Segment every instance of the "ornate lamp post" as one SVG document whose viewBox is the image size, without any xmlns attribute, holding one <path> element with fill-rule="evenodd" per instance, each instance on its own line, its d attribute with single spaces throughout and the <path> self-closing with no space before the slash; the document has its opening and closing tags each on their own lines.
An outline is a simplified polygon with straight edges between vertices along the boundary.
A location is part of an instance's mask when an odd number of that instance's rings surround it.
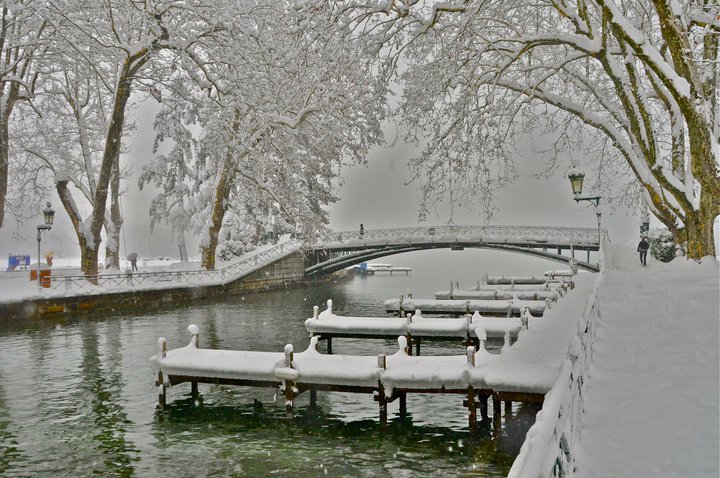
<svg viewBox="0 0 720 478">
<path fill-rule="evenodd" d="M 51 207 L 51 203 L 47 201 L 46 206 L 43 210 L 44 220 L 44 224 L 37 225 L 37 233 L 38 255 L 37 275 L 38 287 L 39 291 L 42 291 L 41 271 L 40 264 L 40 257 L 41 243 L 42 233 L 51 229 L 53 224 L 55 211 Z"/>
<path fill-rule="evenodd" d="M 591 201 L 595 206 L 595 212 L 597 217 L 598 229 L 598 239 L 601 240 L 601 213 L 598 208 L 600 203 L 601 198 L 600 196 L 588 197 L 581 197 L 585 173 L 573 172 L 568 175 L 571 185 L 574 197 L 573 198 L 576 202 L 585 201 Z"/>
</svg>

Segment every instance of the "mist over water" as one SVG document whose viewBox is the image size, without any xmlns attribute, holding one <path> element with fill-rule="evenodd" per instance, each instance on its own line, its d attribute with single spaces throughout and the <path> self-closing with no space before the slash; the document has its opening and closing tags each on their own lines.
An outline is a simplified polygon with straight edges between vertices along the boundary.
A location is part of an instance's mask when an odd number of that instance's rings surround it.
<svg viewBox="0 0 720 478">
<path fill-rule="evenodd" d="M 275 403 L 275 390 L 200 384 L 201 403 L 192 400 L 188 383 L 169 388 L 168 408 L 160 411 L 149 357 L 157 352 L 157 337 L 166 337 L 170 349 L 186 345 L 190 337 L 186 327 L 191 323 L 199 326 L 201 347 L 281 352 L 288 342 L 301 352 L 310 342 L 303 321 L 312 315 L 312 307 L 332 298 L 338 314 L 386 316 L 382 301 L 412 291 L 415 297 L 430 297 L 435 290 L 447 288 L 451 279 L 464 288 L 473 285 L 485 273 L 535 275 L 557 267 L 548 261 L 489 251 L 468 250 L 417 252 L 383 258 L 376 261 L 414 268 L 410 275 L 357 276 L 311 287 L 235 296 L 219 302 L 204 301 L 180 308 L 99 316 L 78 316 L 62 320 L 32 321 L 0 325 L 2 348 L 0 364 L 0 474 L 4 476 L 238 476 L 420 476 L 505 476 L 537 410 L 517 405 L 500 437 L 492 437 L 491 428 L 480 425 L 479 437 L 470 437 L 462 395 L 408 395 L 409 421 L 399 422 L 397 402 L 389 404 L 389 425 L 385 429 L 378 423 L 378 407 L 370 394 L 318 392 L 318 410 L 309 409 L 307 393 L 297 398 L 295 418 L 286 420 L 282 398 Z M 334 353 L 372 355 L 397 351 L 395 340 L 336 339 L 333 343 Z M 423 354 L 465 354 L 461 342 L 423 343 Z M 262 403 L 261 409 L 253 406 L 254 399 Z M 496 352 L 500 344 L 489 345 Z"/>
</svg>

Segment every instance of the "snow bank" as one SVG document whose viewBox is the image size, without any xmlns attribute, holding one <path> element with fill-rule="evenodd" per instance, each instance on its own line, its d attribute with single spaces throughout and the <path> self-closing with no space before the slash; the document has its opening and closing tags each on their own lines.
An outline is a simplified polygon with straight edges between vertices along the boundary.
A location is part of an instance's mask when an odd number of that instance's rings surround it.
<svg viewBox="0 0 720 478">
<path fill-rule="evenodd" d="M 568 351 L 565 358 L 561 359 L 559 372 L 545 396 L 542 409 L 537 415 L 535 424 L 531 427 L 509 473 L 508 478 L 530 477 L 571 476 L 574 470 L 574 450 L 580 438 L 580 418 L 582 410 L 582 383 L 586 379 L 595 327 L 600 315 L 599 309 L 598 294 L 605 276 L 604 246 L 600 256 L 601 271 L 595 281 L 581 317 L 577 321 L 577 334 L 573 333 L 570 337 L 560 335 L 548 336 L 549 340 L 565 340 L 565 347 L 556 342 L 556 349 Z M 538 375 L 534 383 L 540 390 L 549 384 L 545 381 L 551 377 L 551 363 L 547 362 L 543 365 L 536 363 L 528 367 L 527 371 L 534 370 Z M 529 376 L 519 377 L 527 381 Z M 495 379 L 508 380 L 504 376 Z"/>
</svg>

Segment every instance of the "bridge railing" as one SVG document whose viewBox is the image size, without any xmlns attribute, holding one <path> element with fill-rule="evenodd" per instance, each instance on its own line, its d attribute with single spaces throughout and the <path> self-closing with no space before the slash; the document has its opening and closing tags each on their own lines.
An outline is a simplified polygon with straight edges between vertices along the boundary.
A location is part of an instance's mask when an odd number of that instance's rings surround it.
<svg viewBox="0 0 720 478">
<path fill-rule="evenodd" d="M 446 240 L 481 240 L 485 242 L 530 243 L 551 243 L 599 245 L 599 236 L 597 228 L 546 226 L 481 225 L 446 225 L 444 226 L 424 226 L 400 228 L 367 229 L 361 235 L 360 231 L 352 231 L 332 232 L 321 239 L 317 246 L 326 245 L 350 245 L 355 243 L 414 242 L 442 242 Z"/>
<path fill-rule="evenodd" d="M 172 287 L 182 285 L 216 285 L 235 280 L 259 268 L 298 250 L 301 244 L 298 240 L 292 239 L 237 261 L 222 268 L 213 270 L 190 270 L 170 271 L 100 274 L 92 276 L 74 275 L 51 277 L 51 288 L 56 289 L 92 291 L 96 292 L 100 289 L 130 288 L 151 288 L 159 286 Z"/>
</svg>

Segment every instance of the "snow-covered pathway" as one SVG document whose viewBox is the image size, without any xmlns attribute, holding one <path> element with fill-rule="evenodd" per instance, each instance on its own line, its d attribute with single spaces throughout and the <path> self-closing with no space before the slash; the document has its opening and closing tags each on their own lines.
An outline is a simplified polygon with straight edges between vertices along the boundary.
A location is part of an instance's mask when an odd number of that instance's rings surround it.
<svg viewBox="0 0 720 478">
<path fill-rule="evenodd" d="M 606 255 L 606 276 L 600 295 L 601 319 L 597 328 L 593 359 L 585 397 L 582 433 L 582 454 L 577 459 L 577 476 L 598 477 L 719 477 L 720 394 L 719 373 L 720 358 L 718 265 L 709 257 L 700 264 L 678 259 L 668 264 L 660 264 L 648 258 L 648 268 L 640 267 L 637 256 L 626 249 L 616 248 Z"/>
</svg>

